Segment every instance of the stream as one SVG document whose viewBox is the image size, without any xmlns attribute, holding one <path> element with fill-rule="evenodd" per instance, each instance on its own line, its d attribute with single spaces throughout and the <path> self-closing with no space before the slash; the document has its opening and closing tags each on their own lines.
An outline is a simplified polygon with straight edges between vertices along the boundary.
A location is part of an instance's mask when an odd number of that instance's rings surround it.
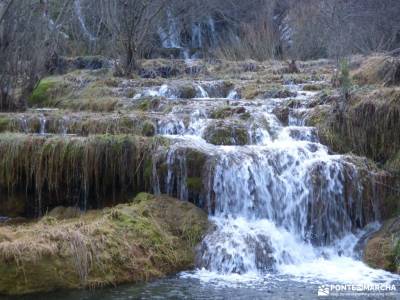
<svg viewBox="0 0 400 300">
<path fill-rule="evenodd" d="M 137 285 L 128 285 L 91 291 L 72 291 L 47 294 L 42 299 L 263 299 L 316 299 L 319 285 L 360 285 L 383 284 L 400 288 L 398 276 L 384 271 L 369 268 L 361 260 L 361 243 L 367 234 L 379 229 L 378 214 L 375 207 L 365 207 L 364 189 L 374 184 L 372 178 L 366 178 L 356 158 L 334 154 L 325 146 L 319 143 L 316 128 L 306 126 L 307 105 L 317 93 L 303 91 L 301 85 L 288 85 L 284 87 L 291 92 L 290 97 L 261 99 L 252 101 L 241 99 L 235 89 L 217 97 L 209 92 L 216 83 L 198 83 L 196 98 L 182 101 L 176 93 L 174 87 L 166 85 L 145 89 L 139 94 L 133 97 L 133 101 L 145 95 L 165 97 L 174 106 L 169 112 L 157 121 L 157 133 L 171 140 L 171 145 L 166 153 L 154 158 L 153 179 L 155 193 L 169 194 L 182 200 L 190 200 L 208 211 L 210 220 L 214 225 L 198 247 L 195 270 L 183 272 L 171 277 Z M 192 170 L 188 165 L 190 151 L 202 154 L 203 162 L 199 170 Z M 280 119 L 276 112 L 291 100 L 296 103 L 285 120 Z M 223 107 L 228 111 L 228 116 L 222 119 L 211 118 L 212 112 Z M 226 134 L 221 145 L 210 139 L 222 128 Z M 192 172 L 202 173 L 194 193 Z M 162 159 L 167 166 L 164 174 L 160 174 L 157 165 Z M 371 294 L 370 298 L 382 298 L 383 294 Z M 41 299 L 39 295 L 33 297 L 21 297 L 21 299 Z M 395 299 L 396 295 L 388 293 L 386 299 Z M 340 299 L 352 298 L 347 294 L 341 294 Z"/>
</svg>

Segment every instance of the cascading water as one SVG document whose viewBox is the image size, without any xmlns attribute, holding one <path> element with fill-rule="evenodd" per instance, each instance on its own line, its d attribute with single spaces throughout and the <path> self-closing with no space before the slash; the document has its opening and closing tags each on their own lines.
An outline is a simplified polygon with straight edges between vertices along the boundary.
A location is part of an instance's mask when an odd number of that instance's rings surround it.
<svg viewBox="0 0 400 300">
<path fill-rule="evenodd" d="M 319 143 L 315 128 L 305 126 L 300 114 L 293 109 L 289 126 L 284 126 L 272 112 L 276 107 L 289 99 L 259 100 L 257 106 L 241 100 L 232 100 L 236 106 L 243 106 L 251 116 L 248 127 L 248 135 L 252 137 L 249 144 L 244 146 L 223 146 L 211 145 L 204 140 L 205 129 L 212 121 L 205 112 L 212 105 L 223 105 L 228 100 L 212 99 L 195 100 L 197 110 L 191 110 L 189 125 L 184 125 L 182 113 L 178 106 L 171 112 L 173 121 L 183 126 L 172 126 L 170 122 L 159 124 L 159 132 L 165 134 L 174 141 L 174 146 L 169 149 L 167 156 L 167 171 L 164 178 L 156 178 L 164 184 L 157 185 L 156 192 L 164 192 L 188 201 L 190 194 L 189 177 L 193 182 L 194 170 L 188 166 L 189 155 L 182 148 L 203 153 L 208 159 L 198 172 L 202 172 L 202 189 L 200 193 L 204 209 L 208 209 L 211 219 L 215 224 L 215 229 L 205 237 L 199 248 L 197 260 L 198 272 L 182 275 L 208 280 L 215 278 L 231 280 L 233 274 L 241 274 L 232 278 L 236 280 L 263 278 L 268 275 L 290 276 L 299 280 L 308 280 L 332 282 L 373 282 L 379 280 L 390 280 L 391 276 L 387 272 L 370 269 L 359 260 L 354 249 L 358 241 L 365 232 L 363 227 L 377 218 L 372 211 L 372 217 L 365 212 L 362 177 L 358 167 L 347 156 L 331 155 L 326 147 Z M 299 93 L 295 100 L 300 103 L 309 101 L 314 93 Z M 230 93 L 228 98 L 237 98 Z M 180 128 L 180 130 L 171 130 L 167 128 Z M 197 130 L 189 130 L 190 126 Z"/>
<path fill-rule="evenodd" d="M 47 121 L 44 115 L 43 114 L 40 118 L 40 134 L 42 135 L 46 135 L 46 125 Z"/>
</svg>

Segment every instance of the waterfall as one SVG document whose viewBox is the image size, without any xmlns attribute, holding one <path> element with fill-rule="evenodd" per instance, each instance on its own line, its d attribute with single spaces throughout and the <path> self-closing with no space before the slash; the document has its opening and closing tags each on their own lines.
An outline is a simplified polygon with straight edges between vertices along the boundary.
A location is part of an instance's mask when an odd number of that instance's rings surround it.
<svg viewBox="0 0 400 300">
<path fill-rule="evenodd" d="M 159 27 L 158 31 L 162 44 L 163 48 L 181 48 L 181 45 L 180 32 L 176 18 L 172 15 L 171 11 L 167 11 L 167 24 L 166 29 L 162 27 Z"/>
<path fill-rule="evenodd" d="M 46 135 L 46 125 L 47 121 L 44 115 L 41 115 L 40 118 L 40 134 L 42 135 Z"/>
<path fill-rule="evenodd" d="M 66 136 L 68 132 L 68 119 L 65 117 L 64 117 L 59 120 L 59 130 L 60 134 Z"/>
<path fill-rule="evenodd" d="M 209 18 L 208 16 L 208 26 L 210 33 L 210 40 L 211 38 L 210 44 L 213 48 L 214 47 L 217 45 L 217 33 L 216 31 L 214 19 L 210 16 Z"/>
<path fill-rule="evenodd" d="M 201 48 L 202 46 L 202 38 L 201 23 L 200 23 L 197 22 L 192 24 L 192 47 L 195 48 Z"/>
<path fill-rule="evenodd" d="M 191 275 L 206 280 L 213 278 L 229 278 L 233 274 L 240 274 L 240 279 L 250 275 L 259 278 L 273 274 L 340 282 L 344 271 L 353 274 L 345 279 L 354 282 L 358 280 L 372 282 L 381 279 L 382 272 L 373 271 L 358 260 L 355 246 L 364 233 L 363 228 L 376 219 L 375 205 L 367 208 L 364 188 L 374 183 L 363 175 L 358 164 L 353 162 L 353 158 L 331 154 L 327 147 L 319 143 L 315 128 L 304 126 L 304 113 L 299 113 L 316 93 L 298 93 L 295 99 L 300 105 L 290 111 L 288 127 L 282 124 L 273 111 L 291 98 L 261 99 L 250 102 L 240 99 L 232 90 L 225 99 L 204 97 L 175 106 L 168 119 L 158 130 L 167 133 L 172 143 L 166 156 L 166 171 L 158 162 L 157 183 L 156 193 L 164 193 L 193 202 L 207 210 L 211 220 L 215 225 L 214 230 L 207 234 L 198 249 L 197 260 L 198 271 Z M 214 122 L 210 117 L 210 111 L 226 104 L 228 97 L 232 108 L 239 107 L 238 111 L 246 111 L 250 116 L 247 121 L 248 134 L 251 138 L 249 144 L 244 146 L 219 146 L 205 142 L 205 128 Z M 229 119 L 222 121 L 229 125 Z"/>
<path fill-rule="evenodd" d="M 196 84 L 195 87 L 197 92 L 196 97 L 201 98 L 209 98 L 209 96 L 207 92 L 202 86 L 201 84 Z"/>
</svg>

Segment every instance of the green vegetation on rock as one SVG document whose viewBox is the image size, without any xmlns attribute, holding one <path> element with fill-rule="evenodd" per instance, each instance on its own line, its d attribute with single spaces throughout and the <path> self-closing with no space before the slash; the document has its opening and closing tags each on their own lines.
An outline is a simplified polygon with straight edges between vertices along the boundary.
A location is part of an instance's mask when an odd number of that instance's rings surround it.
<svg viewBox="0 0 400 300">
<path fill-rule="evenodd" d="M 206 128 L 206 130 L 204 134 L 206 141 L 212 144 L 217 145 L 244 145 L 248 144 L 249 140 L 248 132 L 246 128 L 243 124 L 237 123 L 238 122 L 223 124 L 225 123 L 218 122 L 213 124 Z"/>
<path fill-rule="evenodd" d="M 366 263 L 373 268 L 377 268 L 384 269 L 388 271 L 393 272 L 400 274 L 400 219 L 397 217 L 386 221 L 380 230 L 372 235 L 368 240 L 365 249 L 363 258 Z"/>
<path fill-rule="evenodd" d="M 145 281 L 192 267 L 194 262 L 194 246 L 198 243 L 208 227 L 207 215 L 194 205 L 163 196 L 158 198 L 148 194 L 139 194 L 131 203 L 96 211 L 90 211 L 84 214 L 66 219 L 51 217 L 52 213 L 36 222 L 17 226 L 0 228 L 0 293 L 13 295 L 72 288 L 90 288 L 121 283 Z"/>
<path fill-rule="evenodd" d="M 163 142 L 161 138 L 156 137 L 147 139 L 141 137 L 121 135 L 96 135 L 85 138 L 81 137 L 49 137 L 14 134 L 0 134 L 0 187 L 11 195 L 14 191 L 28 191 L 25 196 L 26 201 L 30 208 L 34 207 L 41 212 L 45 211 L 48 207 L 76 205 L 78 199 L 81 205 L 87 207 L 102 207 L 104 199 L 112 199 L 117 202 L 119 197 L 125 197 L 141 191 L 150 190 L 151 173 L 146 172 L 145 162 L 151 158 L 153 149 Z M 30 210 L 30 214 L 39 213 Z"/>
<path fill-rule="evenodd" d="M 28 104 L 32 106 L 44 106 L 49 105 L 50 101 L 51 94 L 50 93 L 52 89 L 56 86 L 57 81 L 53 79 L 49 78 L 45 79 L 42 79 L 32 93 L 28 100 Z"/>
</svg>

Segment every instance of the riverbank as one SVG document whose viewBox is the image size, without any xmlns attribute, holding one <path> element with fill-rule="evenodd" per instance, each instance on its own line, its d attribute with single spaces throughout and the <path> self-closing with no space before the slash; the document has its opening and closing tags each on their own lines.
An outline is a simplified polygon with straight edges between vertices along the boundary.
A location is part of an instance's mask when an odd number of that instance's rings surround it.
<svg viewBox="0 0 400 300">
<path fill-rule="evenodd" d="M 192 204 L 163 196 L 157 197 L 147 194 L 139 194 L 132 202 L 101 210 L 84 212 L 60 207 L 53 210 L 39 220 L 20 225 L 0 226 L 0 294 L 10 294 L 15 295 L 48 291 L 59 289 L 95 288 L 129 282 L 141 282 L 192 268 L 194 260 L 194 247 L 201 239 L 208 227 L 207 215 Z"/>
</svg>

